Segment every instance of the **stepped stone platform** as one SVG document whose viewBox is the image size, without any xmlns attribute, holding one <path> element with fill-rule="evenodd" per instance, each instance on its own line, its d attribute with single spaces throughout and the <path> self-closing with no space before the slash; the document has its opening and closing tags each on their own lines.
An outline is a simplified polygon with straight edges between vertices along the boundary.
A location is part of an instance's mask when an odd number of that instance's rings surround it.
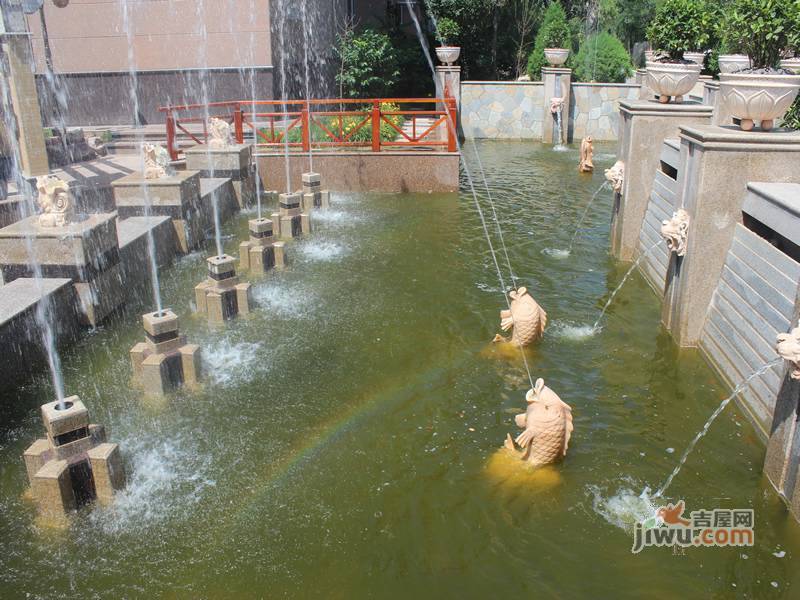
<svg viewBox="0 0 800 600">
<path fill-rule="evenodd" d="M 77 294 L 71 278 L 44 278 L 38 281 L 28 278 L 19 278 L 0 287 L 0 344 L 11 351 L 4 353 L 2 374 L 4 385 L 10 385 L 46 367 L 46 356 L 42 341 L 42 328 L 35 317 L 43 302 L 47 305 L 55 339 L 57 346 L 69 342 L 76 338 L 80 330 Z"/>
<path fill-rule="evenodd" d="M 0 230 L 0 264 L 5 282 L 32 275 L 31 260 L 38 262 L 43 277 L 68 278 L 72 279 L 80 299 L 83 321 L 93 326 L 97 324 L 122 304 L 124 300 L 119 269 L 119 249 L 116 230 L 117 215 L 113 213 L 78 215 L 75 221 L 63 227 L 40 227 L 37 215 L 26 218 Z"/>
<path fill-rule="evenodd" d="M 172 264 L 176 256 L 177 241 L 172 221 L 169 216 L 150 216 L 148 217 L 133 217 L 117 222 L 117 233 L 120 250 L 120 261 L 123 279 L 127 290 L 151 289 L 151 283 L 150 260 L 147 234 L 152 231 L 156 254 L 156 263 L 160 269 Z"/>
</svg>

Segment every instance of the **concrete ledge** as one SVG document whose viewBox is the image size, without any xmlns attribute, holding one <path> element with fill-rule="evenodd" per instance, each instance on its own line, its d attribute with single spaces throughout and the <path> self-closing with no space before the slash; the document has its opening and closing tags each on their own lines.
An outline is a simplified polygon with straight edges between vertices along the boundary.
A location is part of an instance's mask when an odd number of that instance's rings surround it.
<svg viewBox="0 0 800 600">
<path fill-rule="evenodd" d="M 713 107 L 696 102 L 686 102 L 679 104 L 672 103 L 662 104 L 655 100 L 619 100 L 620 111 L 623 115 L 662 116 L 666 114 L 679 118 L 694 117 L 706 117 L 710 118 L 713 112 Z"/>
<path fill-rule="evenodd" d="M 788 130 L 780 130 L 768 132 L 758 131 L 742 131 L 739 127 L 731 125 L 725 126 L 703 125 L 685 125 L 680 127 L 680 138 L 691 142 L 704 149 L 727 150 L 734 150 L 740 152 L 754 151 L 763 152 L 781 152 L 785 151 L 800 152 L 800 133 Z"/>
<path fill-rule="evenodd" d="M 78 302 L 75 288 L 70 279 L 63 278 L 53 279 L 45 278 L 38 281 L 27 278 L 20 278 L 0 287 L 0 345 L 11 351 L 4 353 L 2 373 L 4 385 L 13 386 L 28 376 L 37 373 L 46 368 L 46 355 L 43 348 L 41 326 L 35 317 L 39 304 L 44 300 L 48 302 L 49 318 L 57 345 L 61 346 L 75 339 L 80 331 Z"/>
<path fill-rule="evenodd" d="M 459 154 L 433 151 L 388 151 L 379 153 L 365 152 L 313 152 L 314 170 L 320 174 L 326 188 L 344 192 L 454 192 L 459 190 Z M 287 190 L 285 171 L 285 155 L 276 153 L 261 153 L 256 155 L 260 173 L 267 189 Z M 292 189 L 301 187 L 301 174 L 309 168 L 307 154 L 297 153 L 289 156 Z"/>
<path fill-rule="evenodd" d="M 747 192 L 742 210 L 793 243 L 800 245 L 800 184 L 792 183 L 774 183 L 752 182 L 747 184 Z"/>
</svg>

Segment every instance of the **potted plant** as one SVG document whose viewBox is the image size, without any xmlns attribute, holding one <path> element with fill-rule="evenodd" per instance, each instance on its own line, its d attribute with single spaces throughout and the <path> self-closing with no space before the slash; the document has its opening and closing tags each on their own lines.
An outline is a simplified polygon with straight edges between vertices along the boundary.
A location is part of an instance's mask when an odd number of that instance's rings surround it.
<svg viewBox="0 0 800 600">
<path fill-rule="evenodd" d="M 789 50 L 785 59 L 781 61 L 780 66 L 796 74 L 800 74 L 800 1 L 797 5 L 795 22 L 791 25 L 789 35 Z"/>
<path fill-rule="evenodd" d="M 718 64 L 720 73 L 730 73 L 751 68 L 750 58 L 743 49 L 741 37 L 731 33 L 727 23 L 728 14 L 720 14 L 719 25 L 720 30 L 718 39 L 720 39 Z"/>
<path fill-rule="evenodd" d="M 558 2 L 552 2 L 548 7 L 544 15 L 541 36 L 541 43 L 543 43 L 545 59 L 551 67 L 556 67 L 565 64 L 569 56 L 570 51 L 568 46 L 570 42 L 571 34 L 564 10 Z"/>
<path fill-rule="evenodd" d="M 451 65 L 457 61 L 460 55 L 461 48 L 454 44 L 460 34 L 460 27 L 456 21 L 446 17 L 442 17 L 436 23 L 436 37 L 440 44 L 435 50 L 438 58 L 444 65 Z"/>
<path fill-rule="evenodd" d="M 665 0 L 659 7 L 647 33 L 650 42 L 659 57 L 646 63 L 648 85 L 659 97 L 659 102 L 666 103 L 672 98 L 681 103 L 684 95 L 691 91 L 697 82 L 703 67 L 701 57 L 698 63 L 687 59 L 685 53 L 708 47 L 711 37 L 711 16 L 704 0 Z M 704 52 L 694 57 L 696 58 L 704 56 Z"/>
<path fill-rule="evenodd" d="M 779 67 L 781 58 L 797 37 L 791 27 L 797 20 L 798 0 L 736 0 L 726 20 L 729 37 L 738 36 L 744 49 L 751 59 L 751 68 L 732 73 L 720 74 L 720 96 L 732 116 L 740 120 L 740 127 L 746 131 L 752 130 L 756 122 L 760 122 L 761 129 L 765 131 L 772 129 L 775 120 L 782 118 L 792 104 L 800 89 L 800 76 Z"/>
</svg>

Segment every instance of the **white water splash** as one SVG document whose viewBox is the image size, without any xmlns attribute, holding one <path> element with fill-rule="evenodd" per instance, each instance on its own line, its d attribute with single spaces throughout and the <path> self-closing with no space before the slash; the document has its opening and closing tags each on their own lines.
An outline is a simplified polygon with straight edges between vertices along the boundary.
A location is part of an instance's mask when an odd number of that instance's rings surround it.
<svg viewBox="0 0 800 600">
<path fill-rule="evenodd" d="M 106 508 L 93 510 L 89 518 L 97 526 L 108 533 L 113 533 L 157 526 L 168 520 L 191 516 L 194 512 L 193 506 L 200 502 L 208 488 L 214 487 L 216 483 L 210 476 L 211 459 L 207 452 L 203 452 L 196 447 L 188 435 L 159 432 L 149 435 L 143 435 L 137 430 L 118 442 L 128 458 L 126 487 L 115 494 L 114 502 Z"/>
<path fill-rule="evenodd" d="M 253 296 L 256 301 L 268 313 L 282 317 L 291 317 L 300 318 L 307 317 L 318 304 L 316 294 L 305 285 L 298 282 L 289 283 L 282 280 L 273 280 L 254 287 Z"/>
<path fill-rule="evenodd" d="M 624 486 L 613 494 L 608 494 L 597 486 L 589 486 L 588 490 L 592 498 L 592 506 L 595 512 L 602 516 L 607 522 L 619 528 L 629 532 L 633 531 L 635 524 L 651 517 L 655 516 L 657 508 L 649 497 L 647 488 L 643 493 L 634 492 L 632 488 Z M 632 481 L 627 484 L 633 485 Z"/>
<path fill-rule="evenodd" d="M 578 341 L 586 339 L 593 336 L 598 332 L 597 328 L 590 325 L 582 325 L 566 322 L 560 322 L 558 321 L 553 323 L 550 334 L 556 337 L 573 341 Z"/>
<path fill-rule="evenodd" d="M 310 241 L 300 244 L 298 248 L 299 253 L 308 260 L 317 261 L 330 261 L 339 258 L 348 252 L 348 248 L 345 246 L 336 242 L 321 240 L 310 240 Z"/>
<path fill-rule="evenodd" d="M 541 252 L 542 254 L 558 259 L 566 259 L 571 255 L 571 251 L 566 249 L 550 248 L 544 248 Z"/>
<path fill-rule="evenodd" d="M 669 487 L 673 480 L 680 472 L 688 457 L 699 442 L 707 433 L 709 429 L 718 416 L 722 413 L 729 403 L 742 391 L 747 388 L 752 380 L 762 375 L 768 371 L 773 367 L 782 363 L 783 359 L 778 358 L 762 366 L 751 374 L 736 386 L 732 393 L 725 399 L 724 399 L 706 422 L 703 427 L 692 440 L 682 455 L 677 465 L 665 482 L 657 491 L 652 498 L 661 497 Z"/>
<path fill-rule="evenodd" d="M 207 367 L 206 371 L 213 382 L 219 385 L 228 385 L 233 382 L 239 383 L 248 380 L 254 372 L 256 363 L 262 353 L 262 344 L 246 342 L 233 343 L 227 340 L 223 339 L 203 349 L 203 360 Z"/>
<path fill-rule="evenodd" d="M 348 212 L 336 209 L 326 209 L 315 211 L 313 216 L 315 223 L 321 223 L 333 225 L 347 225 L 354 224 L 361 221 L 361 217 Z"/>
</svg>

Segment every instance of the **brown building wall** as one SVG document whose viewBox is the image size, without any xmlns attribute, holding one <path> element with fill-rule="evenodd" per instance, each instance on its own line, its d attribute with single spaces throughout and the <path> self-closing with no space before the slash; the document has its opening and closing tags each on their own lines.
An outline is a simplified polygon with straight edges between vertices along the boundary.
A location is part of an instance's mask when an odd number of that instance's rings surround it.
<svg viewBox="0 0 800 600">
<path fill-rule="evenodd" d="M 39 14 L 28 15 L 28 20 L 36 60 L 43 119 L 48 126 L 153 123 L 163 123 L 163 116 L 157 110 L 160 105 L 248 98 L 254 95 L 262 99 L 273 98 L 269 0 L 71 0 L 67 7 L 59 9 L 46 0 L 44 12 L 55 77 L 51 80 L 46 74 L 44 45 Z M 132 100 L 131 88 L 136 90 L 137 103 Z"/>
<path fill-rule="evenodd" d="M 71 0 L 67 7 L 58 9 L 49 0 L 44 3 L 46 23 L 55 73 L 118 72 L 134 69 L 143 71 L 184 69 L 271 66 L 269 0 Z M 37 13 L 28 17 L 39 74 L 44 72 L 44 48 L 39 17 Z"/>
</svg>

